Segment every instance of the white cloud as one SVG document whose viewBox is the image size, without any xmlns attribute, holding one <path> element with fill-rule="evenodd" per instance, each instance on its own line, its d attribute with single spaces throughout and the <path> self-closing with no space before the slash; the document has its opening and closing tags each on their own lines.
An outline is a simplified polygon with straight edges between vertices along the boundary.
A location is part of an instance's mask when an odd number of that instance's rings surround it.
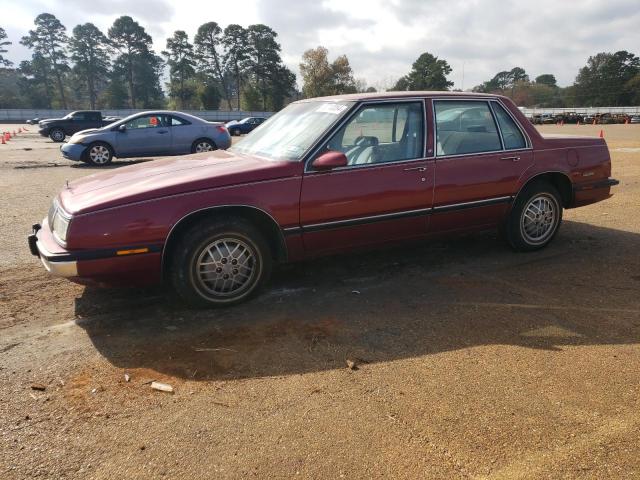
<svg viewBox="0 0 640 480">
<path fill-rule="evenodd" d="M 306 49 L 322 45 L 328 48 L 332 57 L 346 53 L 358 77 L 366 79 L 369 84 L 388 84 L 409 70 L 412 62 L 423 52 L 427 51 L 447 60 L 453 69 L 450 79 L 461 88 L 463 63 L 465 75 L 464 87 L 468 88 L 490 78 L 498 71 L 521 65 L 533 78 L 542 73 L 554 73 L 561 84 L 570 85 L 589 56 L 602 51 L 628 50 L 640 55 L 640 3 L 636 0 L 583 0 L 579 2 L 560 2 L 556 0 L 538 0 L 534 2 L 509 2 L 501 0 L 246 0 L 238 3 L 185 0 L 178 2 L 155 0 L 96 0 L 88 3 L 83 0 L 10 0 L 2 12 L 11 12 L 0 21 L 14 43 L 8 57 L 15 62 L 28 58 L 29 52 L 17 43 L 32 25 L 33 18 L 44 10 L 54 14 L 71 30 L 76 23 L 91 21 L 106 31 L 116 17 L 125 14 L 133 16 L 153 35 L 156 51 L 162 50 L 168 37 L 177 29 L 186 30 L 192 38 L 199 25 L 208 21 L 216 21 L 223 26 L 233 22 L 246 26 L 253 23 L 265 23 L 278 32 L 285 61 L 296 73 L 301 55 Z"/>
</svg>

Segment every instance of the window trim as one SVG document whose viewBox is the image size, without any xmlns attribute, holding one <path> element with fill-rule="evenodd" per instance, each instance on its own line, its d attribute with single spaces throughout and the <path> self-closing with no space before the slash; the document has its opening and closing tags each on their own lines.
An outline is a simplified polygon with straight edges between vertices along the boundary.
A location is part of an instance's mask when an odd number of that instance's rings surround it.
<svg viewBox="0 0 640 480">
<path fill-rule="evenodd" d="M 428 130 L 426 97 L 405 97 L 401 98 L 396 98 L 364 101 L 356 102 L 351 110 L 336 124 L 325 134 L 317 144 L 313 146 L 306 158 L 302 158 L 305 164 L 303 174 L 326 174 L 326 171 L 314 170 L 311 165 L 319 151 L 326 142 L 349 121 L 364 107 L 380 104 L 395 103 L 420 103 L 423 114 L 423 156 L 419 158 L 398 160 L 389 162 L 346 166 L 333 169 L 329 173 L 334 172 L 338 172 L 355 169 L 397 165 L 403 163 L 427 160 L 434 157 L 427 157 Z"/>
<path fill-rule="evenodd" d="M 495 97 L 473 98 L 437 98 L 431 97 L 433 135 L 433 158 L 437 159 L 454 158 L 478 155 L 482 155 L 500 153 L 507 151 L 512 151 L 533 150 L 531 139 L 514 116 L 501 100 L 500 98 Z M 435 102 L 446 101 L 484 102 L 489 104 L 488 106 L 493 116 L 493 111 L 490 103 L 493 101 L 498 102 L 512 119 L 525 138 L 526 147 L 522 148 L 512 149 L 505 150 L 501 134 L 500 135 L 501 145 L 504 147 L 500 150 L 497 150 L 447 155 L 437 155 L 437 129 L 435 109 Z M 499 133 L 499 126 L 496 119 L 494 118 Z"/>
</svg>

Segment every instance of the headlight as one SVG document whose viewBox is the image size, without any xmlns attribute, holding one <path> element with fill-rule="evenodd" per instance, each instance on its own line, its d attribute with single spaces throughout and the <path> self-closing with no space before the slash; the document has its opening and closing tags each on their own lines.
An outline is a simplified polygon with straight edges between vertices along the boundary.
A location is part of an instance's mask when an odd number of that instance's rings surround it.
<svg viewBox="0 0 640 480">
<path fill-rule="evenodd" d="M 66 243 L 68 230 L 71 221 L 71 217 L 59 207 L 58 201 L 54 200 L 48 216 L 50 227 L 55 237 Z"/>
<path fill-rule="evenodd" d="M 87 138 L 82 136 L 77 136 L 73 135 L 69 141 L 70 144 L 80 144 Z"/>
</svg>

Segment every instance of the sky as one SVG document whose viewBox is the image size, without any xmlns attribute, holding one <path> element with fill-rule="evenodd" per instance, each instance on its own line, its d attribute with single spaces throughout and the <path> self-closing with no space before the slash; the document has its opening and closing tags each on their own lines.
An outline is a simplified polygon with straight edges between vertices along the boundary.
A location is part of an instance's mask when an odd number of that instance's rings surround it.
<svg viewBox="0 0 640 480">
<path fill-rule="evenodd" d="M 544 73 L 553 73 L 561 86 L 572 85 L 579 68 L 586 64 L 589 55 L 626 49 L 640 56 L 640 0 L 311 0 L 243 0 L 220 2 L 193 0 L 4 0 L 0 24 L 13 42 L 6 57 L 16 63 L 30 57 L 30 51 L 18 43 L 31 27 L 36 14 L 47 12 L 56 15 L 70 32 L 77 23 L 92 22 L 105 32 L 118 16 L 131 15 L 153 36 L 156 53 L 165 48 L 166 40 L 176 30 L 185 30 L 192 41 L 199 24 L 215 20 L 223 27 L 233 22 L 245 26 L 256 23 L 264 23 L 277 31 L 284 62 L 298 75 L 301 56 L 305 50 L 322 45 L 329 49 L 330 59 L 346 53 L 357 78 L 379 89 L 390 88 L 398 78 L 409 71 L 413 62 L 424 51 L 448 61 L 453 70 L 449 77 L 455 88 L 469 89 L 492 77 L 497 72 L 520 66 L 533 78 Z"/>
</svg>

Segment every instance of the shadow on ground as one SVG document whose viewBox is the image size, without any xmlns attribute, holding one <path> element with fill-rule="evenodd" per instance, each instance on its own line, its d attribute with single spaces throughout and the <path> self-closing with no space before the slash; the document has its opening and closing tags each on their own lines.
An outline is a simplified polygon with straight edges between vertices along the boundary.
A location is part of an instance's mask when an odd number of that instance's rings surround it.
<svg viewBox="0 0 640 480">
<path fill-rule="evenodd" d="M 500 344 L 559 351 L 568 346 L 639 343 L 640 339 L 639 262 L 637 234 L 566 221 L 559 236 L 547 250 L 528 254 L 513 253 L 493 234 L 481 234 L 447 241 L 332 258 L 282 267 L 275 275 L 269 291 L 247 304 L 222 310 L 189 310 L 171 300 L 161 288 L 141 291 L 86 289 L 76 303 L 77 323 L 85 329 L 98 351 L 115 366 L 125 368 L 147 368 L 175 377 L 204 380 L 286 375 L 344 367 L 347 358 L 362 362 L 383 362 L 484 345 Z"/>
</svg>

